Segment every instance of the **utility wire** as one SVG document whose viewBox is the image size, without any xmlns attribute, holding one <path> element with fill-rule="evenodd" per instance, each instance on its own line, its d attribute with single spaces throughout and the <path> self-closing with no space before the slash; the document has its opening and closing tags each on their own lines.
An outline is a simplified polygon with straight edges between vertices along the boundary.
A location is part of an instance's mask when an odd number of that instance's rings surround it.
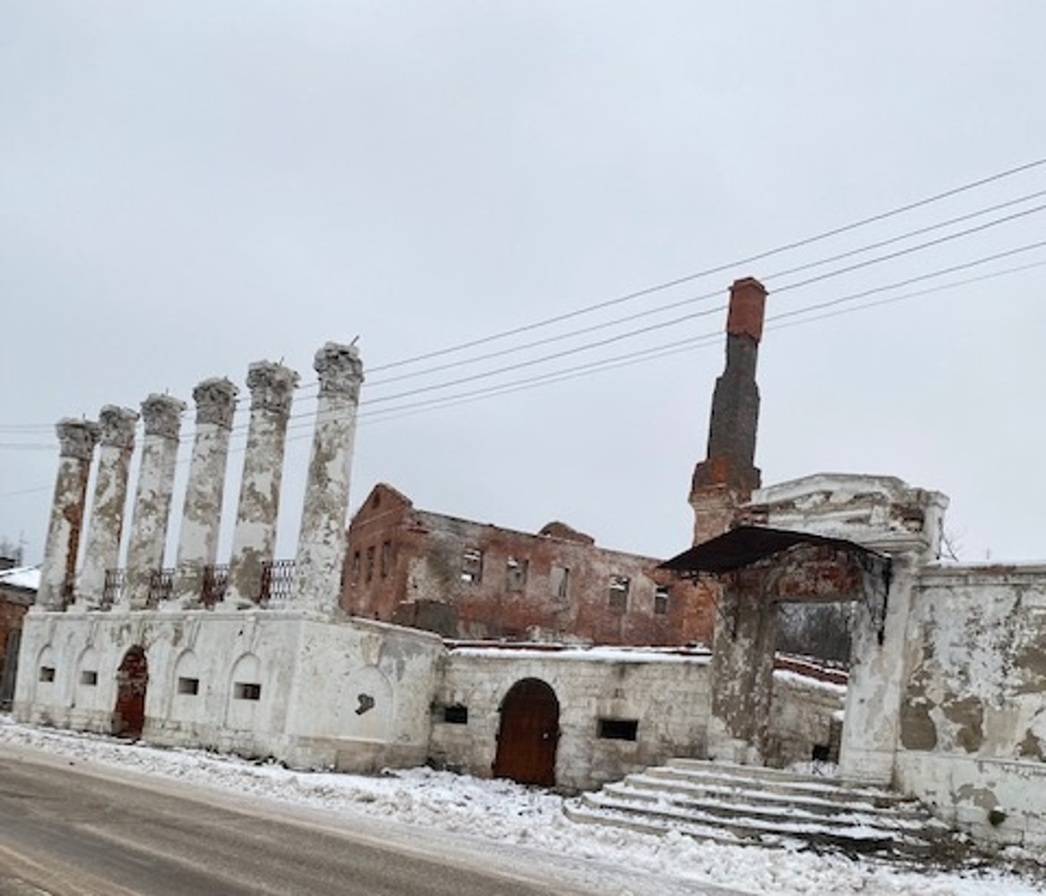
<svg viewBox="0 0 1046 896">
<path fill-rule="evenodd" d="M 747 259 L 671 280 L 636 292 L 514 329 L 404 360 L 374 367 L 372 371 L 394 368 L 426 358 L 447 354 L 568 319 L 655 292 L 742 264 L 772 256 L 865 226 L 1046 164 L 1043 158 L 864 219 L 751 256 Z M 611 321 L 465 360 L 453 362 L 411 374 L 400 375 L 368 384 L 372 388 L 394 381 L 493 358 L 625 323 L 647 316 L 716 297 L 721 291 L 699 295 Z M 918 251 L 1041 211 L 1046 205 L 1040 205 L 960 232 L 794 283 L 774 288 L 774 293 L 791 290 Z M 777 272 L 766 279 L 788 275 L 839 260 L 1013 205 L 1044 195 L 1046 191 L 1038 191 L 1027 195 L 849 251 Z M 426 391 L 449 387 L 482 376 L 493 375 L 517 368 L 513 366 L 416 390 Z M 7 424 L 0 427 L 0 431 L 48 431 L 48 424 Z M 575 351 L 582 351 L 624 338 L 620 337 L 576 347 Z M 535 364 L 561 357 L 565 353 L 556 353 L 525 363 Z M 376 400 L 383 401 L 412 394 L 408 392 Z M 652 328 L 640 328 L 631 335 L 641 335 Z M 669 326 L 686 318 L 678 318 L 659 326 Z M 232 430 L 246 430 L 248 424 L 240 424 Z"/>
<path fill-rule="evenodd" d="M 507 348 L 388 377 L 368 383 L 369 388 L 380 387 L 390 383 L 423 376 L 449 369 L 477 363 L 606 329 L 688 305 L 721 297 L 723 290 L 715 291 L 686 298 L 604 322 L 512 346 Z M 767 280 L 797 273 L 858 255 L 933 231 L 1023 203 L 1046 195 L 1045 189 L 1030 194 L 929 225 L 841 253 L 779 271 L 767 276 Z M 1043 210 L 1046 204 L 990 223 L 986 226 L 992 226 Z M 977 232 L 973 229 L 962 233 Z"/>
<path fill-rule="evenodd" d="M 383 422 L 412 416 L 417 413 L 458 405 L 553 383 L 685 352 L 708 345 L 721 344 L 722 331 L 714 331 L 664 345 L 624 355 L 518 381 L 458 395 L 389 408 L 381 408 L 359 414 L 360 425 Z M 789 328 L 953 289 L 1039 267 L 1046 266 L 1046 259 L 1008 269 L 927 288 L 897 296 L 866 303 L 853 308 L 839 309 L 784 322 L 779 321 L 798 312 L 788 312 L 768 318 L 765 330 L 769 332 Z M 854 301 L 859 295 L 842 300 L 834 300 L 800 309 L 804 313 L 838 304 L 846 300 Z"/>
<path fill-rule="evenodd" d="M 605 308 L 620 304 L 708 276 L 769 258 L 831 238 L 935 203 L 969 191 L 1046 165 L 1046 158 L 1040 158 L 1032 161 L 895 208 L 733 261 L 669 280 L 604 301 L 588 305 L 572 311 L 454 345 L 370 368 L 372 372 L 391 369 L 475 347 L 568 320 Z"/>
<path fill-rule="evenodd" d="M 714 313 L 720 309 L 715 308 L 692 313 L 613 336 L 484 371 L 418 387 L 408 390 L 362 401 L 360 406 L 392 401 L 418 394 L 436 391 L 529 367 L 632 338 Z M 1046 204 L 1001 218 L 941 237 L 827 272 L 795 283 L 770 288 L 770 292 L 776 294 L 796 289 L 939 245 L 1039 211 L 1046 210 Z M 960 266 L 964 267 L 1011 254 L 1005 253 Z M 1035 243 L 1012 252 L 1027 251 L 1032 248 L 1037 248 L 1042 243 Z"/>
<path fill-rule="evenodd" d="M 721 343 L 723 332 L 717 330 L 637 351 L 507 383 L 449 396 L 363 412 L 358 415 L 360 425 L 390 421 L 426 412 L 520 391 L 648 361 Z M 839 309 L 839 305 L 929 279 L 1040 247 L 1046 246 L 1046 240 L 937 271 L 767 317 L 765 330 L 771 331 L 804 325 L 826 319 L 907 300 L 1005 276 L 1046 265 L 1046 259 L 866 303 L 851 308 Z M 48 491 L 49 486 L 0 493 L 0 498 Z M 286 442 L 297 442 L 311 437 L 311 431 L 301 435 L 289 436 Z M 230 448 L 230 455 L 241 453 L 246 449 L 244 445 Z M 836 309 L 820 314 L 812 314 L 829 308 Z M 305 427 L 288 426 L 288 430 Z M 725 310 L 725 304 L 715 310 Z"/>
</svg>

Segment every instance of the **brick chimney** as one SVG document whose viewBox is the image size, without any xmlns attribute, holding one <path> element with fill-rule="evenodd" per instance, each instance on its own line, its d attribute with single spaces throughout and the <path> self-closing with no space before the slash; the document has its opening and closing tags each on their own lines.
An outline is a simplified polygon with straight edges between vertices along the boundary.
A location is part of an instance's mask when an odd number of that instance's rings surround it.
<svg viewBox="0 0 1046 896">
<path fill-rule="evenodd" d="M 697 464 L 693 475 L 690 503 L 695 513 L 694 545 L 708 540 L 728 530 L 737 507 L 750 499 L 752 491 L 760 486 L 760 471 L 754 464 L 760 397 L 755 377 L 759 343 L 763 328 L 766 288 L 754 277 L 736 280 L 731 287 L 726 333 L 726 364 L 724 372 L 716 381 L 711 412 L 706 459 Z"/>
</svg>

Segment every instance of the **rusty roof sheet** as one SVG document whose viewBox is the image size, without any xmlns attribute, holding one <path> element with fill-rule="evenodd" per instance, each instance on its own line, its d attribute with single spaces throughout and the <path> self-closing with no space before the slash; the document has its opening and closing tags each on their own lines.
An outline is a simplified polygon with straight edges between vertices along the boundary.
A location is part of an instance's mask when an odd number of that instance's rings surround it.
<svg viewBox="0 0 1046 896">
<path fill-rule="evenodd" d="M 758 526 L 739 526 L 715 538 L 697 545 L 662 563 L 658 567 L 682 573 L 722 573 L 739 569 L 800 544 L 831 545 L 858 555 L 883 556 L 851 541 L 803 532 Z"/>
</svg>

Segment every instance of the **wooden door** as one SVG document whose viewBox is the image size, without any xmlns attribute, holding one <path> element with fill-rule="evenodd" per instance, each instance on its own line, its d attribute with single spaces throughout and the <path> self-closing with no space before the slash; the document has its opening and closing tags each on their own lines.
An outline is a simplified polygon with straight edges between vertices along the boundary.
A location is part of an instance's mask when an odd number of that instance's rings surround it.
<svg viewBox="0 0 1046 896">
<path fill-rule="evenodd" d="M 148 678 L 147 660 L 143 649 L 135 645 L 127 651 L 117 673 L 118 693 L 112 719 L 112 733 L 116 736 L 135 740 L 140 738 L 144 727 L 145 715 L 145 702 Z"/>
<path fill-rule="evenodd" d="M 509 778 L 520 783 L 553 786 L 555 782 L 555 762 L 559 731 L 559 704 L 554 692 L 548 684 L 537 679 L 525 679 L 514 684 L 505 697 L 500 708 L 501 715 L 493 774 L 497 777 Z"/>
</svg>

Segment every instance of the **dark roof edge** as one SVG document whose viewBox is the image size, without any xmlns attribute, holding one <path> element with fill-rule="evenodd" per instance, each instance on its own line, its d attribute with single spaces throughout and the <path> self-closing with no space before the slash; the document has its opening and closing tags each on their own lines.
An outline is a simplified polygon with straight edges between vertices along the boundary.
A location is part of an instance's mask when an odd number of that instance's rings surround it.
<svg viewBox="0 0 1046 896">
<path fill-rule="evenodd" d="M 659 567 L 681 573 L 722 573 L 739 569 L 800 544 L 830 545 L 854 554 L 885 558 L 885 555 L 848 540 L 805 532 L 759 526 L 738 526 L 715 538 L 694 546 L 662 563 Z"/>
</svg>

